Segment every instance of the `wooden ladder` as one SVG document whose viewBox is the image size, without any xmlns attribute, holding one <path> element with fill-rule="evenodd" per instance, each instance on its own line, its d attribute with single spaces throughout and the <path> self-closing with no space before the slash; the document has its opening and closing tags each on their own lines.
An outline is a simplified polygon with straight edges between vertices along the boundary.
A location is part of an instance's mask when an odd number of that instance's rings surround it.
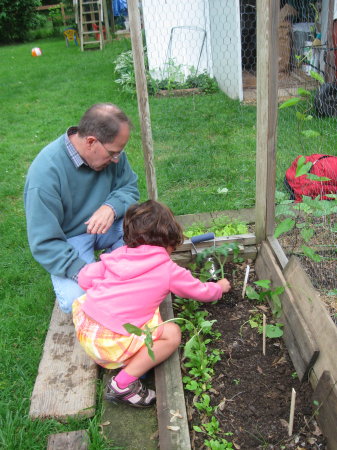
<svg viewBox="0 0 337 450">
<path fill-rule="evenodd" d="M 102 26 L 103 18 L 103 9 L 102 0 L 80 0 L 79 3 L 80 10 L 79 19 L 79 26 L 81 46 L 81 51 L 84 51 L 86 49 L 98 49 L 102 50 L 104 45 L 103 24 Z"/>
</svg>

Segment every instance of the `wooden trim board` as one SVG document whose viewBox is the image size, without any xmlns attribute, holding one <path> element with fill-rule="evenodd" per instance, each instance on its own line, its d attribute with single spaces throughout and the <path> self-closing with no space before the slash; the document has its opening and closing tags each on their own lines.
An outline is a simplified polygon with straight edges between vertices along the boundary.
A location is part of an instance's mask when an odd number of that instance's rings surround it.
<svg viewBox="0 0 337 450">
<path fill-rule="evenodd" d="M 48 437 L 48 443 L 47 450 L 89 450 L 89 438 L 87 432 L 84 430 L 75 431 L 62 433 L 53 434 Z"/>
<path fill-rule="evenodd" d="M 313 386 L 315 386 L 322 375 L 324 371 L 328 370 L 333 378 L 337 381 L 337 327 L 333 322 L 326 309 L 317 292 L 313 286 L 310 279 L 303 269 L 298 258 L 292 256 L 284 270 L 285 279 L 294 295 L 304 321 L 308 324 L 318 344 L 320 351 L 320 355 L 314 367 L 314 372 L 311 377 Z"/>
<path fill-rule="evenodd" d="M 317 342 L 301 313 L 282 273 L 268 244 L 263 241 L 255 265 L 255 271 L 260 279 L 271 279 L 273 287 L 280 286 L 284 286 L 284 293 L 280 295 L 282 303 L 282 317 L 278 320 L 284 324 L 284 340 L 297 373 L 301 381 L 307 380 L 309 373 L 317 359 L 319 354 L 319 347 Z"/>
<path fill-rule="evenodd" d="M 313 395 L 313 401 L 319 403 L 315 407 L 316 417 L 321 428 L 328 441 L 328 449 L 333 450 L 337 449 L 337 392 L 336 383 L 332 378 L 329 371 L 324 371 L 318 382 L 316 389 Z"/>
<path fill-rule="evenodd" d="M 197 223 L 201 223 L 206 226 L 210 226 L 214 223 L 214 219 L 225 216 L 232 220 L 237 220 L 242 221 L 248 223 L 253 223 L 255 220 L 255 208 L 246 208 L 248 209 L 234 210 L 226 210 L 214 212 L 206 213 L 198 213 L 182 215 L 175 216 L 176 219 L 183 228 L 187 228 L 187 227 Z"/>
<path fill-rule="evenodd" d="M 82 349 L 76 338 L 71 314 L 66 314 L 61 311 L 56 300 L 52 315 L 46 339 L 32 395 L 29 416 L 33 419 L 54 418 L 61 421 L 71 417 L 81 416 L 90 417 L 95 414 L 96 390 L 97 366 Z"/>
<path fill-rule="evenodd" d="M 171 357 L 159 365 L 155 367 L 155 375 L 157 402 L 157 411 L 159 434 L 159 446 L 161 450 L 190 450 L 191 448 L 186 409 L 184 393 L 181 375 L 180 361 L 178 351 L 176 351 Z M 160 309 L 163 320 L 167 320 L 174 317 L 172 307 L 171 294 L 161 304 Z M 171 422 L 172 415 L 169 411 L 178 411 L 183 418 L 177 418 L 175 422 Z M 179 429 L 174 431 L 169 429 L 168 426 L 179 426 Z"/>
<path fill-rule="evenodd" d="M 203 241 L 192 246 L 191 239 L 184 240 L 183 244 L 177 247 L 176 252 L 192 250 L 194 251 L 194 246 L 198 250 L 203 250 L 201 249 L 212 247 L 213 245 L 218 246 L 229 243 L 235 243 L 239 245 L 254 245 L 256 242 L 255 234 L 251 233 L 245 234 L 228 236 L 216 237 L 214 241 L 213 239 L 207 241 Z"/>
</svg>

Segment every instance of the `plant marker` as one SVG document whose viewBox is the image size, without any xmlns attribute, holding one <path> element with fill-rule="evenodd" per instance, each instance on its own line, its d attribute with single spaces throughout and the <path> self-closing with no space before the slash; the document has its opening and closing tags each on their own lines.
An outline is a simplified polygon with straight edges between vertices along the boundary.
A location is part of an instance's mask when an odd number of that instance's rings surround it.
<svg viewBox="0 0 337 450">
<path fill-rule="evenodd" d="M 247 284 L 248 280 L 249 273 L 250 269 L 250 267 L 251 266 L 247 265 L 246 270 L 244 281 L 242 293 L 242 298 L 244 298 Z"/>
<path fill-rule="evenodd" d="M 266 353 L 266 317 L 264 313 L 263 315 L 263 355 L 267 354 Z"/>
<path fill-rule="evenodd" d="M 288 429 L 288 435 L 291 436 L 293 432 L 293 428 L 294 416 L 295 406 L 296 392 L 294 388 L 292 388 L 291 401 L 290 409 L 290 413 Z"/>
</svg>

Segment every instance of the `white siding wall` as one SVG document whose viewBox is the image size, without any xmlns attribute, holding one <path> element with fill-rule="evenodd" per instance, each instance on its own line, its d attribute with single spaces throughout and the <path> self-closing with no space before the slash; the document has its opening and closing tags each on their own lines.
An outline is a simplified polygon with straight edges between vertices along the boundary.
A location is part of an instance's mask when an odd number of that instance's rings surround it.
<svg viewBox="0 0 337 450">
<path fill-rule="evenodd" d="M 165 65 L 170 57 L 177 66 L 181 66 L 186 76 L 191 66 L 198 67 L 198 74 L 206 70 L 210 76 L 215 76 L 221 89 L 233 98 L 242 98 L 241 44 L 239 0 L 142 0 L 147 49 L 150 69 L 154 77 L 158 79 L 165 77 Z M 202 42 L 204 35 L 203 29 L 206 33 L 206 39 L 202 48 Z M 195 27 L 188 29 L 179 27 Z"/>
</svg>

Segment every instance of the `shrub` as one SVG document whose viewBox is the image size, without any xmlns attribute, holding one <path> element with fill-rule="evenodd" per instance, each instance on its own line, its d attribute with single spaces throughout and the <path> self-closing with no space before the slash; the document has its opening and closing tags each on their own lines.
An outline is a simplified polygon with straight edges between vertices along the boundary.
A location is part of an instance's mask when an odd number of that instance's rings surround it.
<svg viewBox="0 0 337 450">
<path fill-rule="evenodd" d="M 40 5 L 40 0 L 0 0 L 0 42 L 3 43 L 17 42 L 24 41 L 27 37 L 29 29 L 35 27 L 38 15 L 36 7 Z"/>
</svg>

